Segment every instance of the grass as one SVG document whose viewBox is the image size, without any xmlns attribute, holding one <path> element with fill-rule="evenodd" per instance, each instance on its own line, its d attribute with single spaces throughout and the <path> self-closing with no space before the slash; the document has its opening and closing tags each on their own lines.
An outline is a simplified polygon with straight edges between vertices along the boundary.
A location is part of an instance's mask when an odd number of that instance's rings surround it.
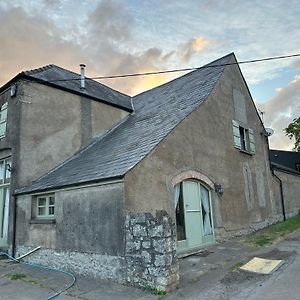
<svg viewBox="0 0 300 300">
<path fill-rule="evenodd" d="M 240 268 L 243 264 L 242 262 L 239 262 L 234 265 L 230 267 L 229 271 L 232 272 L 233 272 Z"/>
<path fill-rule="evenodd" d="M 158 288 L 146 287 L 145 290 L 146 291 L 154 295 L 163 296 L 164 296 L 168 293 L 165 290 L 159 289 Z"/>
<path fill-rule="evenodd" d="M 27 278 L 27 275 L 20 273 L 16 273 L 12 274 L 6 274 L 4 277 L 8 278 L 6 279 L 15 280 L 22 280 L 22 281 L 30 284 L 35 285 L 39 283 L 38 281 L 30 278 Z"/>
<path fill-rule="evenodd" d="M 5 277 L 11 280 L 21 280 L 25 278 L 26 276 L 25 274 L 17 273 L 13 274 L 9 274 L 5 275 Z"/>
<path fill-rule="evenodd" d="M 282 222 L 275 224 L 251 234 L 247 237 L 245 238 L 244 242 L 251 245 L 258 246 L 263 246 L 274 243 L 275 242 L 285 237 L 298 229 L 300 229 L 300 215 L 299 214 L 298 216 L 291 218 L 284 222 Z"/>
</svg>

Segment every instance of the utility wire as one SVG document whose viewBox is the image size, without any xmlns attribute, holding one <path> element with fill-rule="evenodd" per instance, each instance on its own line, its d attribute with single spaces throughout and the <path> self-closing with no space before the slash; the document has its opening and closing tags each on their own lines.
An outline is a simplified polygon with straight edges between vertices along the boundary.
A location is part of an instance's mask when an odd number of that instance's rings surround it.
<svg viewBox="0 0 300 300">
<path fill-rule="evenodd" d="M 139 73 L 124 74 L 116 75 L 99 76 L 93 77 L 86 77 L 86 79 L 100 80 L 109 79 L 124 78 L 129 77 L 144 76 L 155 75 L 171 73 L 182 72 L 197 70 L 208 68 L 212 68 L 217 67 L 235 65 L 248 64 L 262 62 L 266 61 L 277 60 L 296 57 L 300 57 L 300 53 L 296 54 L 270 57 L 258 59 L 248 60 L 230 63 L 220 64 L 210 64 L 199 67 L 183 68 L 179 69 L 175 69 L 160 71 L 158 71 Z M 47 80 L 47 82 L 58 82 L 69 81 L 80 80 L 80 76 L 79 78 L 65 79 L 51 80 Z"/>
</svg>

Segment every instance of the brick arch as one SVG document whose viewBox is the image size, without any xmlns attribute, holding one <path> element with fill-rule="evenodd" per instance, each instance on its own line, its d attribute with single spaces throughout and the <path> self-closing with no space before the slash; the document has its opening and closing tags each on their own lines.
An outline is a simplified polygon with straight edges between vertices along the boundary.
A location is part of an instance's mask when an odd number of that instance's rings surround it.
<svg viewBox="0 0 300 300">
<path fill-rule="evenodd" d="M 190 170 L 186 171 L 174 176 L 171 181 L 171 183 L 173 187 L 177 184 L 185 180 L 190 179 L 196 179 L 204 183 L 209 187 L 212 189 L 214 189 L 214 182 L 208 177 L 202 173 L 196 171 Z"/>
</svg>

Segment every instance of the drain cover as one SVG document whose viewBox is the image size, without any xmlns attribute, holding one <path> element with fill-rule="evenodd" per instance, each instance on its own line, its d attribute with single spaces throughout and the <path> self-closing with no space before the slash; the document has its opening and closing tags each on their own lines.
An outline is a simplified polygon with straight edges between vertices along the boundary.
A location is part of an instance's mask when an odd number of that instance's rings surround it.
<svg viewBox="0 0 300 300">
<path fill-rule="evenodd" d="M 284 262 L 283 260 L 275 260 L 267 259 L 256 257 L 254 257 L 254 258 L 240 268 L 242 270 L 256 273 L 263 274 L 270 274 L 279 268 Z"/>
</svg>

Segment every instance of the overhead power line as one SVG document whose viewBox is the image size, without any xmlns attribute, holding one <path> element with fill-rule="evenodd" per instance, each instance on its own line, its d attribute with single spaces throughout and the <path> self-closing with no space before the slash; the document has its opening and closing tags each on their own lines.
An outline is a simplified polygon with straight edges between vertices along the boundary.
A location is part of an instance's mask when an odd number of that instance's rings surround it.
<svg viewBox="0 0 300 300">
<path fill-rule="evenodd" d="M 259 59 L 249 60 L 231 63 L 206 65 L 205 66 L 197 67 L 185 68 L 168 70 L 151 72 L 139 73 L 128 74 L 118 75 L 114 75 L 102 76 L 92 77 L 89 79 L 110 79 L 128 77 L 142 76 L 155 75 L 170 73 L 181 72 L 190 71 L 208 68 L 212 68 L 216 67 L 233 65 L 240 64 L 247 64 L 261 62 L 265 61 L 276 60 L 294 57 L 299 57 L 300 53 L 298 54 L 288 55 L 282 56 L 270 57 Z"/>
<path fill-rule="evenodd" d="M 167 70 L 159 71 L 148 72 L 136 73 L 127 74 L 113 75 L 100 76 L 92 77 L 86 77 L 86 79 L 100 80 L 109 79 L 123 78 L 132 77 L 142 76 L 157 75 L 163 74 L 180 72 L 184 72 L 203 69 L 207 68 L 211 68 L 223 66 L 237 65 L 246 64 L 256 63 L 261 62 L 275 60 L 285 59 L 289 58 L 300 57 L 300 53 L 296 53 L 298 54 L 285 55 L 281 56 L 276 56 L 258 59 L 248 60 L 222 64 L 213 64 L 205 65 L 200 67 L 196 67 L 184 68 Z M 49 82 L 70 81 L 76 80 L 80 80 L 80 78 L 76 78 L 72 79 L 63 79 L 48 81 Z"/>
</svg>

